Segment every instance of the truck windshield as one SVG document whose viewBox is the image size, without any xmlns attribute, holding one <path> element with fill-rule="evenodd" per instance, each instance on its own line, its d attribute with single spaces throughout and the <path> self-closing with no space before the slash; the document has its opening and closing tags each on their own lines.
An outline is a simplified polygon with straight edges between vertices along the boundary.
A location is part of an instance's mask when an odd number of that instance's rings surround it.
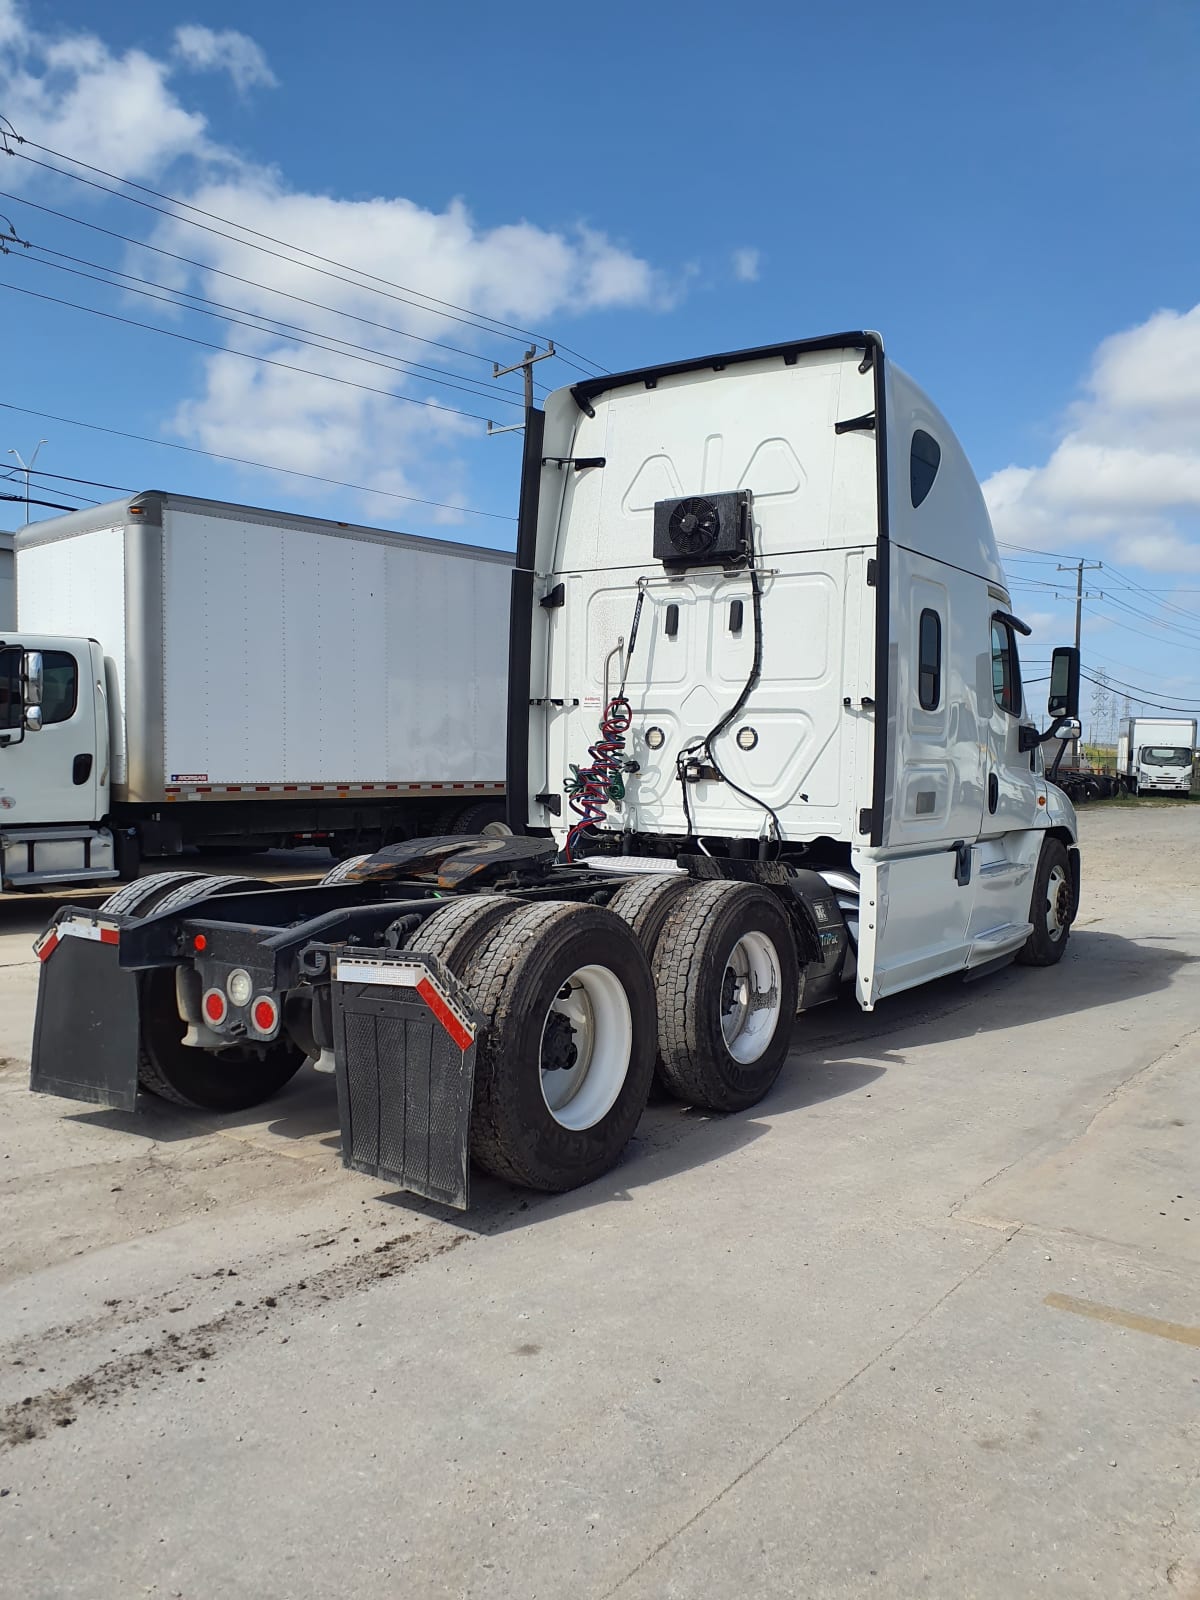
<svg viewBox="0 0 1200 1600">
<path fill-rule="evenodd" d="M 1185 747 L 1141 747 L 1141 759 L 1146 765 L 1170 767 L 1191 767 L 1193 758 L 1191 750 Z"/>
</svg>

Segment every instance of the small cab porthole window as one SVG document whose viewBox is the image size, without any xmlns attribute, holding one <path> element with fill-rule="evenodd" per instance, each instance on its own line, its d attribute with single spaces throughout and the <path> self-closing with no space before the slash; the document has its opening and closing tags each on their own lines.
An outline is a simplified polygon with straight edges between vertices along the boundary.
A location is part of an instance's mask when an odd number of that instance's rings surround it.
<svg viewBox="0 0 1200 1600">
<path fill-rule="evenodd" d="M 941 677 L 941 624 L 939 614 L 931 609 L 923 609 L 920 615 L 919 626 L 918 694 L 920 707 L 927 710 L 936 709 L 940 703 Z"/>
<path fill-rule="evenodd" d="M 930 492 L 939 467 L 941 454 L 939 443 L 932 436 L 923 430 L 917 429 L 913 435 L 910 454 L 910 490 L 912 507 L 919 507 Z"/>
</svg>

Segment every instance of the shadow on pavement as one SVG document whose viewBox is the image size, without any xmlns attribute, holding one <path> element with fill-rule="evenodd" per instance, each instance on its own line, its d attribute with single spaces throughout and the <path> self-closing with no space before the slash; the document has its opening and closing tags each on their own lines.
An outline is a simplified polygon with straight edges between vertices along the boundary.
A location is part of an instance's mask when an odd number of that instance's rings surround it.
<svg viewBox="0 0 1200 1600">
<path fill-rule="evenodd" d="M 1114 933 L 1077 929 L 1062 963 L 1054 969 L 1009 968 L 969 985 L 953 976 L 882 1001 L 873 1014 L 860 1011 L 849 988 L 838 1000 L 797 1020 L 791 1055 L 779 1082 L 760 1109 L 772 1117 L 791 1114 L 867 1087 L 915 1045 L 941 1042 L 1000 1029 L 1034 1029 L 1170 986 L 1177 972 L 1200 958 L 1179 949 L 1150 948 Z M 465 1215 L 399 1191 L 379 1197 L 384 1201 L 483 1234 L 501 1232 L 543 1216 L 629 1198 L 634 1189 L 724 1157 L 752 1144 L 770 1130 L 753 1112 L 719 1116 L 667 1101 L 650 1104 L 619 1166 L 605 1178 L 567 1195 L 533 1195 L 473 1171 L 471 1209 Z M 335 1156 L 341 1148 L 333 1077 L 305 1068 L 269 1106 L 220 1117 L 185 1110 L 146 1095 L 138 1113 L 79 1112 L 78 1119 L 160 1142 L 194 1139 L 215 1131 L 261 1126 L 265 1134 L 288 1140 L 316 1139 Z"/>
</svg>

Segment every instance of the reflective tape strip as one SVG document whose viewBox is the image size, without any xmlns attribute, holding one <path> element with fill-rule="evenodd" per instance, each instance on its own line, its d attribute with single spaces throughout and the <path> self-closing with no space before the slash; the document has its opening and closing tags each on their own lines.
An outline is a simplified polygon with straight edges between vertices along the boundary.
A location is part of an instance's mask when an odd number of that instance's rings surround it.
<svg viewBox="0 0 1200 1600">
<path fill-rule="evenodd" d="M 168 800 L 196 795 L 285 794 L 329 794 L 344 797 L 351 794 L 367 794 L 384 793 L 402 795 L 413 795 L 429 793 L 460 793 L 468 795 L 502 795 L 504 791 L 503 781 L 488 781 L 474 782 L 353 783 L 307 784 L 242 785 L 168 784 L 164 788 Z"/>
<path fill-rule="evenodd" d="M 451 1007 L 448 1001 L 427 976 L 416 987 L 416 991 L 422 998 L 448 1034 L 462 1051 L 468 1051 L 474 1040 L 474 1033 Z"/>
<path fill-rule="evenodd" d="M 353 982 L 415 989 L 456 1045 L 465 1052 L 474 1043 L 475 1031 L 472 1023 L 437 985 L 423 967 L 403 962 L 386 962 L 354 957 L 338 957 L 334 974 L 339 982 Z"/>
<path fill-rule="evenodd" d="M 40 960 L 46 961 L 63 937 L 74 937 L 115 946 L 119 944 L 119 930 L 114 926 L 68 919 L 49 929 L 33 947 Z"/>
</svg>

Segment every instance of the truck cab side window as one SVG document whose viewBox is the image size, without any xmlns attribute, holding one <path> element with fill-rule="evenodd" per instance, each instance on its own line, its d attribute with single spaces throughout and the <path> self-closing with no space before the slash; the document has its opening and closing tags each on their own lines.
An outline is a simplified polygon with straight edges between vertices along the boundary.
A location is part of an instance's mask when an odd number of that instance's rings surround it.
<svg viewBox="0 0 1200 1600">
<path fill-rule="evenodd" d="M 918 651 L 918 698 L 921 709 L 932 710 L 939 706 L 941 695 L 941 622 L 937 612 L 931 609 L 925 609 L 920 613 Z"/>
<path fill-rule="evenodd" d="M 22 727 L 21 671 L 22 651 L 13 647 L 0 651 L 0 732 L 11 731 Z"/>
<path fill-rule="evenodd" d="M 932 488 L 940 463 L 940 446 L 934 437 L 923 430 L 917 429 L 913 435 L 910 452 L 910 497 L 913 508 L 919 507 Z"/>
<path fill-rule="evenodd" d="M 75 658 L 67 652 L 46 650 L 43 654 L 43 726 L 67 721 L 74 715 L 78 701 L 78 667 Z"/>
<path fill-rule="evenodd" d="M 1013 631 L 1009 624 L 994 618 L 991 624 L 991 643 L 993 687 L 996 704 L 1015 717 L 1021 713 L 1022 695 L 1019 663 Z"/>
</svg>

